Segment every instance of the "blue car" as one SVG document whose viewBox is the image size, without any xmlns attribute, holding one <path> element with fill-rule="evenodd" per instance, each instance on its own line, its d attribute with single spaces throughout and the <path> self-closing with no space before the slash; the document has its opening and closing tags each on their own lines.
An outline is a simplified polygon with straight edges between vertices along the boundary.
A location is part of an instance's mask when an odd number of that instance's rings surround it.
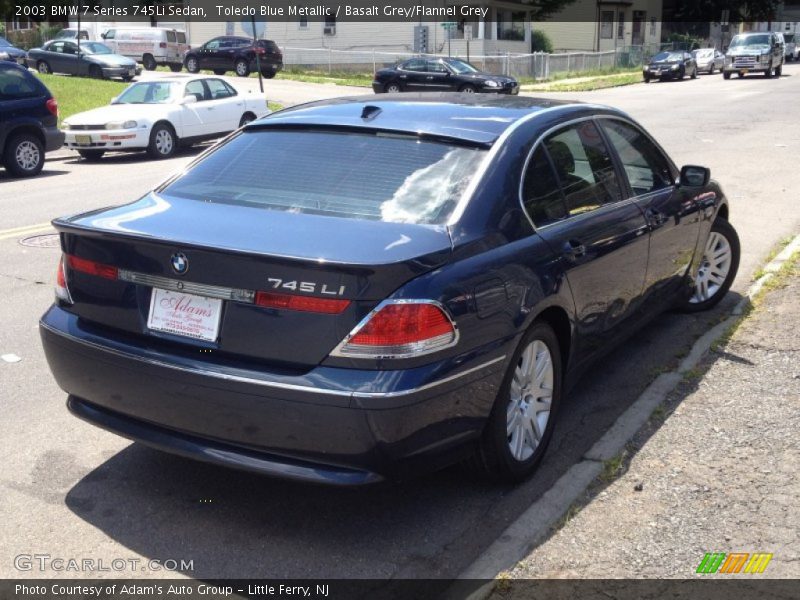
<svg viewBox="0 0 800 600">
<path fill-rule="evenodd" d="M 544 456 L 563 397 L 588 364 L 659 312 L 676 307 L 691 311 L 712 307 L 725 295 L 738 269 L 739 245 L 725 195 L 703 166 L 678 167 L 632 118 L 609 107 L 528 98 L 456 94 L 405 94 L 323 101 L 281 111 L 245 126 L 148 194 L 132 203 L 54 221 L 62 242 L 55 303 L 41 319 L 40 329 L 47 360 L 73 414 L 108 430 L 167 452 L 269 475 L 335 485 L 357 485 L 406 476 L 461 461 L 497 480 L 518 481 L 530 475 Z"/>
</svg>

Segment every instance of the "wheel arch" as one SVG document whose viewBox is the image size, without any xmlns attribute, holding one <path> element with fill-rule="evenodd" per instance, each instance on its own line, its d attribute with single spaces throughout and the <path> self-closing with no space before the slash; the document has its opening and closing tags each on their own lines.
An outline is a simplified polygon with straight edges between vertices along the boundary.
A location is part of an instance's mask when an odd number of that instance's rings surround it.
<svg viewBox="0 0 800 600">
<path fill-rule="evenodd" d="M 555 334 L 558 341 L 562 364 L 562 372 L 566 372 L 572 344 L 572 322 L 567 311 L 563 307 L 556 305 L 551 305 L 537 314 L 531 322 L 531 326 L 537 322 L 543 322 L 550 326 Z"/>
<path fill-rule="evenodd" d="M 11 125 L 7 131 L 0 138 L 0 146 L 4 148 L 6 143 L 15 136 L 20 134 L 27 133 L 32 134 L 44 145 L 46 145 L 46 141 L 45 136 L 40 127 L 32 123 L 21 122 L 15 125 Z"/>
</svg>

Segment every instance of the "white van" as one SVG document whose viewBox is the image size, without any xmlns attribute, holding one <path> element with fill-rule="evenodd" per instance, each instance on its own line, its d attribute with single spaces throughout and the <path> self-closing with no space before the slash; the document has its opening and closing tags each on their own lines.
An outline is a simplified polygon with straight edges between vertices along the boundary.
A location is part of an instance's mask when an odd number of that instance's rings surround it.
<svg viewBox="0 0 800 600">
<path fill-rule="evenodd" d="M 112 28 L 105 31 L 101 36 L 106 44 L 116 53 L 141 62 L 146 70 L 155 70 L 158 65 L 168 65 L 173 72 L 178 72 L 182 70 L 183 57 L 188 47 L 185 32 L 180 30 L 152 27 L 142 27 L 140 28 Z"/>
</svg>

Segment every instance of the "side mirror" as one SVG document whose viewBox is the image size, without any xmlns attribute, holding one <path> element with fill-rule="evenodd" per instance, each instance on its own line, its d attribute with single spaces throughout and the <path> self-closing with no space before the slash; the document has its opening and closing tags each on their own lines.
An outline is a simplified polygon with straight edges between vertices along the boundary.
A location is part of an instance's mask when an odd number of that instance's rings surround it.
<svg viewBox="0 0 800 600">
<path fill-rule="evenodd" d="M 190 104 L 198 102 L 197 101 L 197 99 L 195 95 L 188 95 L 183 97 L 180 101 L 181 106 L 182 105 L 186 105 Z"/>
<path fill-rule="evenodd" d="M 105 33 L 101 33 L 101 37 L 104 41 L 106 38 L 107 34 Z"/>
<path fill-rule="evenodd" d="M 704 187 L 710 182 L 710 169 L 700 166 L 687 165 L 681 168 L 679 182 L 681 186 L 690 187 Z"/>
</svg>

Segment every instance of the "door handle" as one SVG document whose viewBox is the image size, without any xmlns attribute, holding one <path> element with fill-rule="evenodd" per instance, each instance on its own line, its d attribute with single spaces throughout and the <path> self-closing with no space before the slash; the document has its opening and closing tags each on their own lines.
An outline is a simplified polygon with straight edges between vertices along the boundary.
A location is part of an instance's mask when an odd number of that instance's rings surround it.
<svg viewBox="0 0 800 600">
<path fill-rule="evenodd" d="M 575 262 L 586 255 L 586 248 L 584 244 L 578 240 L 574 239 L 571 239 L 564 243 L 563 251 L 563 255 L 569 262 Z"/>
<path fill-rule="evenodd" d="M 648 222 L 652 227 L 659 227 L 665 223 L 666 223 L 669 218 L 667 215 L 653 208 L 649 208 L 645 211 L 645 215 Z"/>
</svg>

